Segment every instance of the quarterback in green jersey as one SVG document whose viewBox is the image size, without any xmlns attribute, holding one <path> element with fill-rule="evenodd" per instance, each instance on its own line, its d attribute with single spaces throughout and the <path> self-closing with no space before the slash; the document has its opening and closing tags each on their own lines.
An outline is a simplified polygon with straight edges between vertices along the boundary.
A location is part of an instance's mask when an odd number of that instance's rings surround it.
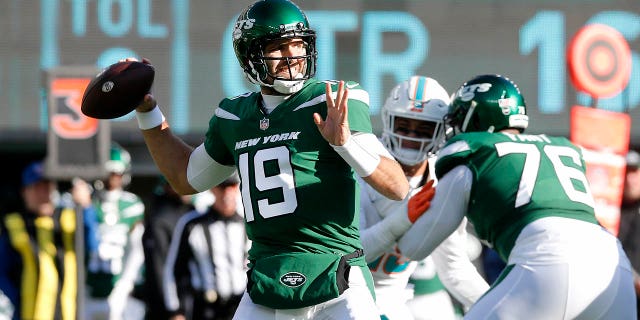
<svg viewBox="0 0 640 320">
<path fill-rule="evenodd" d="M 523 134 L 528 124 L 524 99 L 516 85 L 507 78 L 497 75 L 480 75 L 464 83 L 453 96 L 445 122 L 449 126 L 442 136 L 446 136 L 446 144 L 439 150 L 436 171 L 439 182 L 431 207 L 398 242 L 399 248 L 404 255 L 417 259 L 425 257 L 456 228 L 466 215 L 479 237 L 498 252 L 507 265 L 500 277 L 466 314 L 465 319 L 635 319 L 635 296 L 630 265 L 617 239 L 597 223 L 594 211 L 594 203 L 585 174 L 585 164 L 581 150 L 563 137 Z"/>
<path fill-rule="evenodd" d="M 187 194 L 207 190 L 237 171 L 241 179 L 241 190 L 247 234 L 252 243 L 249 255 L 249 273 L 247 289 L 233 319 L 373 319 L 378 317 L 373 299 L 371 274 L 366 266 L 359 236 L 359 190 L 355 174 L 360 176 L 382 194 L 392 199 L 401 200 L 407 195 L 409 186 L 400 166 L 392 157 L 387 157 L 383 146 L 371 131 L 368 94 L 357 82 L 321 81 L 314 78 L 317 54 L 315 43 L 316 36 L 303 11 L 289 0 L 260 0 L 247 7 L 238 17 L 232 36 L 236 57 L 248 80 L 260 87 L 260 92 L 253 92 L 222 100 L 211 119 L 204 143 L 194 149 L 172 134 L 154 98 L 149 94 L 136 110 L 138 122 L 149 150 L 160 170 L 178 193 Z"/>
</svg>

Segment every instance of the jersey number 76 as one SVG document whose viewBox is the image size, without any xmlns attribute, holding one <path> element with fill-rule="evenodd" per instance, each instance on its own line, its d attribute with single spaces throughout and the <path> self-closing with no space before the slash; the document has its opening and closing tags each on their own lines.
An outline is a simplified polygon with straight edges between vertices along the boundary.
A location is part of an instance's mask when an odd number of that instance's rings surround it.
<svg viewBox="0 0 640 320">
<path fill-rule="evenodd" d="M 594 201 L 585 174 L 579 169 L 566 165 L 562 162 L 561 157 L 567 157 L 576 165 L 581 166 L 580 154 L 575 150 L 569 147 L 563 146 L 545 145 L 542 149 L 545 156 L 549 159 L 553 166 L 557 178 L 563 190 L 569 199 L 573 201 L 582 203 L 591 207 L 595 207 Z M 525 154 L 525 159 L 516 199 L 515 206 L 517 208 L 530 202 L 535 187 L 540 165 L 541 157 L 541 152 L 535 145 L 531 144 L 512 142 L 504 142 L 495 144 L 496 149 L 500 157 L 510 154 L 517 153 Z M 578 180 L 584 187 L 584 191 L 575 188 L 572 180 Z"/>
</svg>

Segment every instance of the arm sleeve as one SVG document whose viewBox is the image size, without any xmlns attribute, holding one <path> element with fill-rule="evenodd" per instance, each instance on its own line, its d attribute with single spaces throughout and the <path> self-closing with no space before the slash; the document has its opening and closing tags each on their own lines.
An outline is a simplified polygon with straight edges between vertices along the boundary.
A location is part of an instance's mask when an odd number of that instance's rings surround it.
<svg viewBox="0 0 640 320">
<path fill-rule="evenodd" d="M 85 245 L 86 255 L 89 256 L 93 252 L 97 251 L 98 245 L 98 221 L 95 207 L 92 205 L 82 209 L 84 230 Z"/>
<path fill-rule="evenodd" d="M 438 182 L 435 195 L 429 210 L 422 215 L 398 241 L 399 250 L 404 255 L 413 260 L 421 260 L 429 256 L 434 249 L 452 233 L 456 230 L 465 216 L 468 204 L 472 181 L 472 172 L 465 166 L 457 166 L 444 175 Z"/>
<path fill-rule="evenodd" d="M 223 165 L 215 161 L 206 151 L 204 144 L 201 144 L 191 153 L 187 168 L 187 178 L 190 185 L 199 192 L 207 190 L 223 181 L 234 173 L 236 167 Z"/>
<path fill-rule="evenodd" d="M 400 236 L 410 228 L 411 224 L 407 215 L 407 206 L 406 201 L 394 201 L 394 205 L 389 209 L 393 212 L 384 218 L 382 218 L 370 193 L 373 192 L 373 196 L 384 197 L 374 191 L 358 176 L 358 180 L 361 186 L 361 206 L 360 210 L 361 214 L 360 223 L 361 242 L 364 250 L 367 263 L 373 261 L 385 253 L 388 249 L 393 247 Z M 393 201 L 385 198 L 379 201 L 383 202 Z"/>
<path fill-rule="evenodd" d="M 467 220 L 465 218 L 458 228 L 437 247 L 431 255 L 436 267 L 437 272 L 440 279 L 449 292 L 468 309 L 489 289 L 489 286 L 473 264 L 468 256 L 466 247 L 468 234 L 466 230 Z"/>
</svg>

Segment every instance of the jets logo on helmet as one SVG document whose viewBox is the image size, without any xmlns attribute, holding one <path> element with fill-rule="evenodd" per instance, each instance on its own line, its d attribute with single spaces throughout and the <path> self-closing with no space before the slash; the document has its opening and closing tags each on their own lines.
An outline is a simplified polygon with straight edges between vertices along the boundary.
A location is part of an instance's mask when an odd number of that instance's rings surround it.
<svg viewBox="0 0 640 320">
<path fill-rule="evenodd" d="M 393 88 L 381 111 L 383 126 L 382 142 L 394 157 L 400 162 L 407 165 L 415 165 L 425 160 L 431 154 L 439 143 L 439 131 L 443 130 L 443 117 L 448 112 L 449 96 L 445 89 L 434 79 L 422 76 L 412 76 L 409 80 L 401 82 Z M 410 119 L 424 121 L 426 127 L 430 128 L 431 132 L 425 132 L 424 136 L 410 135 L 397 128 L 398 119 Z M 419 148 L 406 147 L 411 144 Z"/>
<path fill-rule="evenodd" d="M 483 83 L 479 84 L 475 84 L 461 87 L 458 91 L 458 95 L 462 101 L 468 101 L 472 100 L 475 96 L 476 91 L 477 92 L 488 92 L 491 87 L 491 83 Z"/>
<path fill-rule="evenodd" d="M 255 19 L 248 19 L 244 20 L 238 20 L 235 25 L 233 32 L 233 38 L 234 40 L 238 39 L 242 36 L 242 32 L 243 30 L 247 30 L 252 28 L 255 21 Z"/>
<path fill-rule="evenodd" d="M 528 127 L 528 119 L 524 98 L 516 84 L 506 77 L 499 75 L 480 75 L 464 83 L 456 92 L 452 99 L 449 111 L 445 118 L 446 129 L 445 133 L 447 139 L 459 133 L 482 131 L 494 132 L 509 128 L 518 129 L 521 133 Z"/>
</svg>

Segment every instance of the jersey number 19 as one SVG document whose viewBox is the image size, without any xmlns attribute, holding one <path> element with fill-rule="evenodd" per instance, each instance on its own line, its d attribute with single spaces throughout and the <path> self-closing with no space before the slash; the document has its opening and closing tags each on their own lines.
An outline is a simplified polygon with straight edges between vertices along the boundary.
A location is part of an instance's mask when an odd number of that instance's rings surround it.
<svg viewBox="0 0 640 320">
<path fill-rule="evenodd" d="M 253 159 L 253 181 L 250 177 L 249 166 L 249 153 L 240 154 L 238 164 L 241 180 L 248 183 L 243 183 L 241 192 L 244 205 L 245 215 L 246 222 L 250 222 L 254 220 L 254 214 L 250 183 L 254 181 L 257 190 L 261 192 L 273 189 L 280 189 L 283 195 L 283 200 L 275 203 L 270 203 L 268 199 L 261 199 L 257 201 L 258 213 L 265 219 L 294 212 L 298 205 L 295 189 L 293 170 L 290 161 L 290 152 L 288 148 L 283 146 L 273 148 L 258 150 Z M 268 176 L 267 177 L 264 164 L 270 161 L 276 161 L 279 169 L 279 174 Z"/>
</svg>

